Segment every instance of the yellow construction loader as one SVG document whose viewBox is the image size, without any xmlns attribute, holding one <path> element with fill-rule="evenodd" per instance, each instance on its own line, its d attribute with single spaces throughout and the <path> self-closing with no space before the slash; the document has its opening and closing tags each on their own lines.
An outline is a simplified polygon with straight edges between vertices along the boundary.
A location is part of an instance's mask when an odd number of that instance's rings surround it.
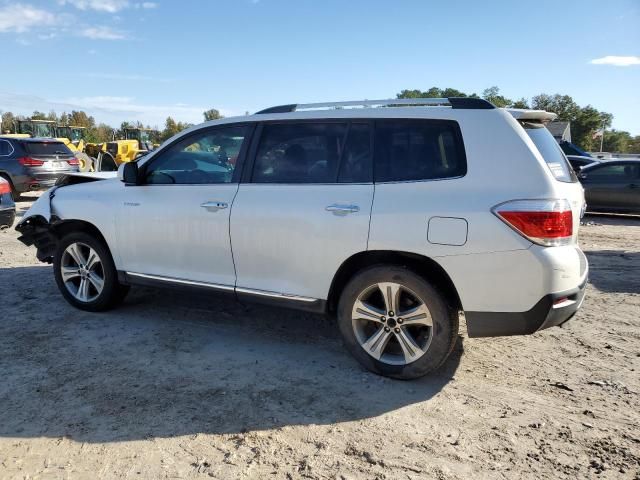
<svg viewBox="0 0 640 480">
<path fill-rule="evenodd" d="M 95 171 L 115 171 L 120 164 L 133 161 L 155 148 L 150 138 L 154 131 L 152 130 L 140 128 L 124 128 L 124 139 L 116 139 L 115 130 L 111 141 L 100 144 L 87 144 L 85 149 L 86 153 L 95 159 L 94 164 Z"/>
<path fill-rule="evenodd" d="M 86 132 L 86 127 L 74 126 L 68 126 L 58 125 L 56 128 L 56 138 L 64 143 L 75 155 L 78 160 L 80 171 L 85 172 L 92 171 L 93 167 L 93 161 L 90 156 L 85 152 L 86 146 L 85 140 Z"/>
</svg>

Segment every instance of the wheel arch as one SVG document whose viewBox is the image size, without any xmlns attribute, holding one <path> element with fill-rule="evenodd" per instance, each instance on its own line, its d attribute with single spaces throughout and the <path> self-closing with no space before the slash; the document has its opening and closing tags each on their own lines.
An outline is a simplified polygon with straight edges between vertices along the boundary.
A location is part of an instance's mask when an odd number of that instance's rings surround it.
<svg viewBox="0 0 640 480">
<path fill-rule="evenodd" d="M 87 233 L 94 236 L 99 240 L 110 250 L 109 246 L 102 232 L 93 224 L 85 220 L 69 219 L 71 220 L 59 220 L 52 223 L 51 230 L 59 240 L 60 239 L 70 233 L 79 231 Z"/>
<path fill-rule="evenodd" d="M 351 278 L 361 270 L 378 265 L 392 265 L 405 267 L 429 281 L 435 287 L 444 294 L 449 304 L 458 310 L 462 310 L 462 304 L 457 290 L 451 278 L 442 266 L 432 258 L 422 255 L 408 252 L 381 250 L 360 252 L 353 255 L 343 262 L 334 276 L 332 281 L 327 299 L 327 309 L 329 313 L 336 314 L 340 294 Z"/>
</svg>

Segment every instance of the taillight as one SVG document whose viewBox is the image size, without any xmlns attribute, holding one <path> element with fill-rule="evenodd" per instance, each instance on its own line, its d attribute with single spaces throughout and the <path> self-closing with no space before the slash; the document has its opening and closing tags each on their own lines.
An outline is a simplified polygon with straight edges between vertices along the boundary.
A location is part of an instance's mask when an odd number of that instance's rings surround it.
<svg viewBox="0 0 640 480">
<path fill-rule="evenodd" d="M 9 183 L 7 181 L 0 179 L 0 195 L 5 194 L 7 194 L 11 192 L 11 187 Z"/>
<path fill-rule="evenodd" d="M 510 227 L 533 243 L 546 246 L 556 246 L 569 244 L 573 234 L 573 216 L 570 204 L 565 198 L 560 200 L 519 200 L 503 203 L 493 208 L 493 212 Z"/>
<path fill-rule="evenodd" d="M 70 165 L 74 166 L 78 166 L 79 165 L 79 161 L 76 157 L 69 159 L 68 158 L 67 163 Z"/>
<path fill-rule="evenodd" d="M 44 161 L 38 160 L 28 157 L 23 157 L 18 159 L 18 162 L 23 165 L 31 167 L 32 166 L 40 166 L 44 165 Z"/>
</svg>

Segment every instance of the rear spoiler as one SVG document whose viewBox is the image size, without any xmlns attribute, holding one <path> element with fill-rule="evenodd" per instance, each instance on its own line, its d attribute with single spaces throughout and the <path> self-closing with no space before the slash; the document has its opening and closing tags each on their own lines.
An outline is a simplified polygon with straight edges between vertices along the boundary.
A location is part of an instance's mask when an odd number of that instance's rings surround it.
<svg viewBox="0 0 640 480">
<path fill-rule="evenodd" d="M 555 120 L 558 116 L 554 113 L 549 112 L 541 110 L 517 109 L 509 108 L 505 110 L 507 110 L 516 120 L 523 121 L 534 121 L 538 122 L 545 123 Z"/>
</svg>

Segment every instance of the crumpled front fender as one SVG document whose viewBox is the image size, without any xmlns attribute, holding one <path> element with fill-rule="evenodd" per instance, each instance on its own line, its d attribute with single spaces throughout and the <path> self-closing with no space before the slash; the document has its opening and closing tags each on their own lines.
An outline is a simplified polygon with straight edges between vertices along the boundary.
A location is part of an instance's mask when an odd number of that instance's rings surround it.
<svg viewBox="0 0 640 480">
<path fill-rule="evenodd" d="M 59 220 L 52 212 L 51 201 L 55 195 L 56 186 L 41 195 L 14 228 L 22 235 L 17 239 L 28 246 L 35 246 L 37 249 L 37 257 L 41 262 L 52 263 L 58 239 L 52 230 L 52 226 Z"/>
</svg>

